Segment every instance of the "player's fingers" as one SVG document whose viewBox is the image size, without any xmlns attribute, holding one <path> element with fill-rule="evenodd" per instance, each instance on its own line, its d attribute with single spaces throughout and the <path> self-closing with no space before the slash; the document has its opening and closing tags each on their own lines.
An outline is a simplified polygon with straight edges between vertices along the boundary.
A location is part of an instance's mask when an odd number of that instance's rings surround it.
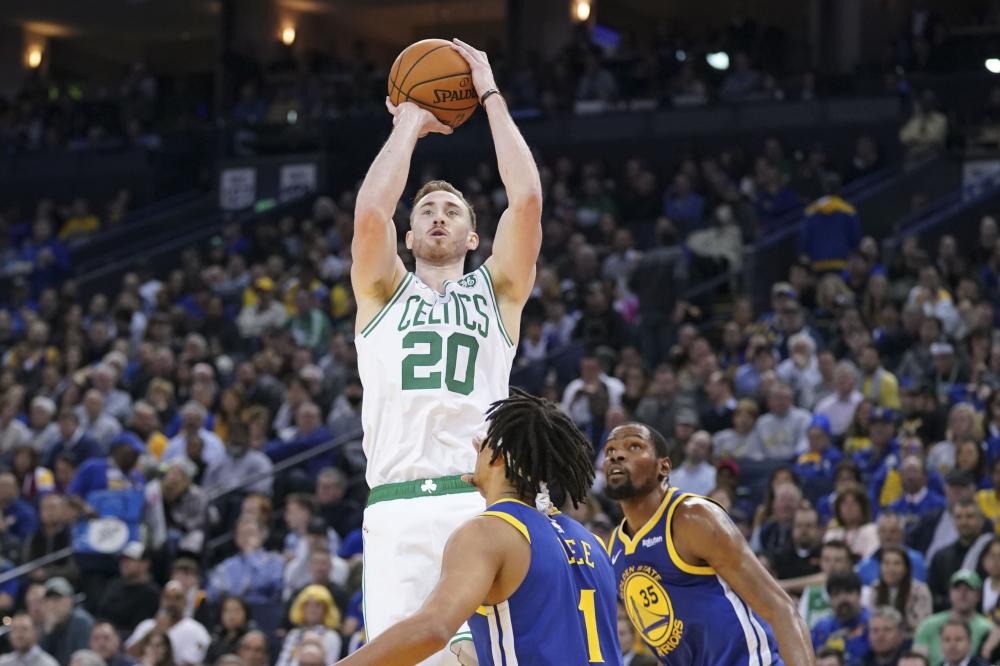
<svg viewBox="0 0 1000 666">
<path fill-rule="evenodd" d="M 473 474 L 468 473 L 466 474 L 462 474 L 460 478 L 465 483 L 469 485 L 473 485 Z"/>
</svg>

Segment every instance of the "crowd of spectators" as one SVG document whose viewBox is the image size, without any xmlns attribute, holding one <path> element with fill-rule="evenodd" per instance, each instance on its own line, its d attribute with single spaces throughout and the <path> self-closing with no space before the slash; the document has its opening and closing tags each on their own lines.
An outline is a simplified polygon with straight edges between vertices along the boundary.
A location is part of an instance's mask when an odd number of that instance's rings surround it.
<svg viewBox="0 0 1000 666">
<path fill-rule="evenodd" d="M 818 650 L 849 664 L 889 664 L 907 648 L 927 655 L 932 665 L 959 663 L 961 647 L 990 656 L 1000 645 L 993 614 L 1000 591 L 1000 493 L 1000 341 L 995 334 L 1000 286 L 1000 250 L 996 221 L 985 217 L 976 242 L 964 248 L 947 235 L 932 249 L 909 240 L 891 260 L 881 258 L 877 240 L 863 236 L 821 146 L 795 156 L 779 139 L 769 139 L 755 160 L 735 148 L 683 162 L 668 183 L 640 158 L 614 169 L 600 160 L 557 159 L 540 167 L 545 197 L 544 236 L 536 286 L 524 314 L 516 368 L 545 368 L 535 390 L 561 404 L 599 449 L 609 429 L 631 418 L 656 426 L 672 444 L 675 485 L 710 496 L 724 506 L 784 587 L 799 598 Z M 306 215 L 228 225 L 204 247 L 187 248 L 166 275 L 141 266 L 123 276 L 117 291 L 84 297 L 66 267 L 33 258 L 0 307 L 0 551 L 3 569 L 72 547 L 75 551 L 0 587 L 0 611 L 11 616 L 12 663 L 63 664 L 325 664 L 363 642 L 361 515 L 366 496 L 359 428 L 363 395 L 352 341 L 355 308 L 349 282 L 353 191 L 318 198 Z M 762 310 L 743 295 L 712 308 L 683 299 L 686 288 L 708 274 L 740 266 L 742 244 L 808 202 L 801 254 Z M 16 256 L 65 253 L 106 221 L 75 204 L 64 211 L 46 203 L 28 217 L 8 215 L 22 227 Z M 483 162 L 458 184 L 476 207 L 483 243 L 469 258 L 470 269 L 484 262 L 505 197 L 494 166 Z M 124 516 L 133 502 L 139 508 L 126 542 L 110 556 L 85 521 L 114 507 Z M 597 478 L 592 499 L 573 513 L 603 537 L 619 517 Z M 875 142 L 862 135 L 851 163 L 835 167 L 848 179 L 869 173 L 881 163 Z M 320 454 L 294 465 L 293 456 L 330 444 Z M 434 165 L 425 165 L 413 182 L 437 176 Z M 398 209 L 399 229 L 405 229 L 406 205 Z"/>
</svg>

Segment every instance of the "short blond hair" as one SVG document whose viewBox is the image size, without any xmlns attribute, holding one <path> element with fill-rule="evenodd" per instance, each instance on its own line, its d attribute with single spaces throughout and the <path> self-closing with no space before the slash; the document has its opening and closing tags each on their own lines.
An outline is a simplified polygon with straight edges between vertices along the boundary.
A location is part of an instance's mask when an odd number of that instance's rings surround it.
<svg viewBox="0 0 1000 666">
<path fill-rule="evenodd" d="M 476 215 L 472 204 L 464 197 L 463 193 L 446 180 L 431 180 L 424 184 L 415 194 L 413 200 L 413 207 L 415 208 L 418 202 L 426 195 L 437 191 L 443 191 L 451 193 L 460 199 L 465 206 L 468 212 L 473 230 L 477 229 Z"/>
</svg>

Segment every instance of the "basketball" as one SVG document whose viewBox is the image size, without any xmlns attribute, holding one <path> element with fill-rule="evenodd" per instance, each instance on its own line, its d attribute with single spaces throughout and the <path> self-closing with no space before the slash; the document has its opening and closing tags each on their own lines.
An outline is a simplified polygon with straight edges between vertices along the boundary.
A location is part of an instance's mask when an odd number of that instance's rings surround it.
<svg viewBox="0 0 1000 666">
<path fill-rule="evenodd" d="M 455 128 L 464 123 L 475 110 L 478 104 L 478 96 L 473 83 L 469 65 L 461 55 L 452 49 L 450 41 L 441 39 L 426 39 L 412 44 L 400 53 L 390 69 L 388 84 L 389 100 L 395 105 L 409 100 L 428 110 L 441 122 Z"/>
</svg>

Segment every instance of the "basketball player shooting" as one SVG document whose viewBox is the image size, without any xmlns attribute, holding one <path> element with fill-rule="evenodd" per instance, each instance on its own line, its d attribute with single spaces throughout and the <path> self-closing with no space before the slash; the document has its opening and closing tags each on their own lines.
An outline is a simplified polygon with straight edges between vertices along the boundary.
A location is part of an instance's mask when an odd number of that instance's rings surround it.
<svg viewBox="0 0 1000 666">
<path fill-rule="evenodd" d="M 484 415 L 491 404 L 508 396 L 508 381 L 519 332 L 520 313 L 534 283 L 535 266 L 541 243 L 541 187 L 536 165 L 497 88 L 486 54 L 456 39 L 451 47 L 468 62 L 475 90 L 487 115 L 508 204 L 499 221 L 491 257 L 476 271 L 463 275 L 465 255 L 479 245 L 474 211 L 460 191 L 444 181 L 429 181 L 416 194 L 405 242 L 415 259 L 415 273 L 408 273 L 396 252 L 396 231 L 392 218 L 407 182 L 412 154 L 418 139 L 432 133 L 451 134 L 451 130 L 428 111 L 409 101 L 386 105 L 393 117 L 393 130 L 369 170 L 356 199 L 351 279 L 358 307 L 355 342 L 365 395 L 362 411 L 367 481 L 371 490 L 364 518 L 364 555 L 363 602 L 366 632 L 370 640 L 418 609 L 435 586 L 446 541 L 458 526 L 483 510 L 483 499 L 459 477 L 475 468 L 476 454 L 470 442 L 486 433 Z M 421 663 L 438 664 L 475 663 L 470 631 L 463 626 L 446 649 Z"/>
</svg>

